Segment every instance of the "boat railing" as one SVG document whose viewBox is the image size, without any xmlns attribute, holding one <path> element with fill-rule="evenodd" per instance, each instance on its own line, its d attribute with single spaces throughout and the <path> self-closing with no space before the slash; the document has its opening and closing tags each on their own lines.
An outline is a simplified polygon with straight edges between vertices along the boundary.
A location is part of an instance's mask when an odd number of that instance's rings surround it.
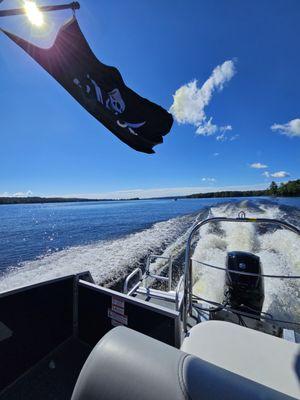
<svg viewBox="0 0 300 400">
<path fill-rule="evenodd" d="M 148 283 L 151 278 L 158 281 L 162 282 L 166 282 L 168 285 L 168 291 L 171 291 L 172 285 L 173 260 L 172 257 L 168 257 L 159 255 L 152 254 L 150 255 L 149 255 L 147 259 L 145 272 L 144 279 L 144 286 L 147 287 L 149 286 Z M 167 276 L 162 276 L 154 273 L 150 271 L 151 261 L 155 259 L 159 259 L 166 260 L 168 269 L 167 272 Z"/>
<path fill-rule="evenodd" d="M 180 306 L 180 293 L 182 292 L 182 288 L 184 283 L 184 273 L 180 278 L 177 285 L 175 292 L 175 300 L 176 310 L 179 310 Z"/>
<path fill-rule="evenodd" d="M 123 287 L 123 293 L 132 296 L 139 295 L 143 297 L 144 296 L 148 299 L 162 300 L 162 301 L 175 304 L 175 310 L 179 310 L 182 303 L 183 292 L 182 288 L 184 281 L 184 275 L 182 275 L 174 292 L 172 290 L 173 258 L 154 254 L 152 254 L 147 257 L 145 270 L 144 273 L 140 267 L 133 270 L 125 279 Z M 159 275 L 158 273 L 151 270 L 151 262 L 158 259 L 167 261 L 160 269 L 164 272 L 164 275 Z M 152 288 L 155 283 L 163 283 L 167 284 L 167 290 L 156 289 Z"/>
<path fill-rule="evenodd" d="M 142 268 L 136 268 L 127 276 L 124 282 L 123 289 L 123 293 L 130 295 L 140 286 L 141 282 L 143 279 L 143 273 L 141 269 Z M 129 290 L 129 282 L 135 278 L 138 274 L 138 280 L 136 284 Z"/>
<path fill-rule="evenodd" d="M 245 212 L 243 211 L 239 213 L 237 218 L 219 217 L 214 217 L 198 222 L 192 227 L 188 237 L 185 255 L 184 278 L 183 277 L 184 284 L 183 307 L 183 328 L 186 333 L 188 329 L 187 322 L 188 316 L 192 314 L 193 300 L 193 278 L 192 274 L 193 272 L 192 267 L 194 262 L 198 263 L 203 266 L 241 275 L 258 276 L 267 278 L 290 279 L 300 279 L 300 276 L 296 275 L 281 275 L 259 274 L 261 275 L 246 272 L 229 270 L 223 267 L 216 266 L 191 258 L 193 237 L 204 225 L 212 223 L 221 222 L 249 223 L 268 224 L 276 225 L 288 230 L 300 236 L 300 229 L 287 222 L 275 219 L 261 218 L 247 218 Z"/>
</svg>

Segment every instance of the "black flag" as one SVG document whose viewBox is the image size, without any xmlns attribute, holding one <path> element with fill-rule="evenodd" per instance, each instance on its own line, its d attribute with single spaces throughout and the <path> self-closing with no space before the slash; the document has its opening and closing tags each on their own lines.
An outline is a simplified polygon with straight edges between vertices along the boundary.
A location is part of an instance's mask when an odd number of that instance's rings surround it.
<svg viewBox="0 0 300 400">
<path fill-rule="evenodd" d="M 154 153 L 153 146 L 163 142 L 163 136 L 169 132 L 172 126 L 173 120 L 172 116 L 161 107 L 140 96 L 126 86 L 118 69 L 101 63 L 94 55 L 80 29 L 77 21 L 75 17 L 64 24 L 59 31 L 54 43 L 50 48 L 46 49 L 38 47 L 21 38 L 6 31 L 3 31 L 6 35 L 22 48 L 59 82 L 86 110 L 102 123 L 121 140 L 136 150 L 147 153 Z"/>
</svg>

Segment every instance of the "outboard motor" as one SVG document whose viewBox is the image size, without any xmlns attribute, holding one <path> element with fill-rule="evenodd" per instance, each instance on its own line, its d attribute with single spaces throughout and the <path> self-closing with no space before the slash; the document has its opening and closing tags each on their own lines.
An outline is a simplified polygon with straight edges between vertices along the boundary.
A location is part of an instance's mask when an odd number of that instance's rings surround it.
<svg viewBox="0 0 300 400">
<path fill-rule="evenodd" d="M 225 296 L 227 304 L 234 309 L 259 316 L 262 310 L 264 299 L 264 286 L 263 277 L 255 276 L 242 275 L 230 272 L 228 271 L 246 272 L 260 275 L 262 273 L 262 269 L 259 257 L 251 253 L 245 252 L 234 251 L 227 254 L 225 289 Z"/>
</svg>

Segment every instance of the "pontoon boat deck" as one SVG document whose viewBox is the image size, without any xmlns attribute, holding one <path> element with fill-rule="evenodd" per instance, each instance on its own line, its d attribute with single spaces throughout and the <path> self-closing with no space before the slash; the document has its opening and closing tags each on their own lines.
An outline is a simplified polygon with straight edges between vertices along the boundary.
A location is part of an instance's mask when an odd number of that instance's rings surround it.
<svg viewBox="0 0 300 400">
<path fill-rule="evenodd" d="M 300 399 L 300 349 L 297 331 L 299 321 L 278 321 L 270 315 L 262 312 L 264 297 L 263 279 L 296 279 L 300 276 L 277 276 L 265 275 L 258 257 L 249 253 L 229 252 L 226 267 L 215 266 L 199 261 L 205 268 L 223 269 L 226 277 L 224 284 L 224 301 L 217 303 L 203 298 L 198 294 L 193 293 L 193 277 L 192 246 L 194 234 L 205 224 L 222 222 L 274 224 L 300 235 L 299 229 L 285 222 L 267 219 L 251 219 L 240 213 L 239 218 L 213 218 L 198 222 L 191 229 L 187 243 L 184 270 L 176 288 L 172 291 L 172 260 L 166 260 L 166 268 L 161 275 L 153 272 L 150 267 L 154 255 L 150 256 L 144 269 L 135 269 L 125 280 L 123 293 L 96 285 L 89 272 L 65 277 L 0 293 L 0 400 L 21 399 L 58 399 L 87 400 L 168 399 L 172 400 L 195 399 Z M 166 285 L 166 291 L 157 286 L 158 282 Z"/>
</svg>

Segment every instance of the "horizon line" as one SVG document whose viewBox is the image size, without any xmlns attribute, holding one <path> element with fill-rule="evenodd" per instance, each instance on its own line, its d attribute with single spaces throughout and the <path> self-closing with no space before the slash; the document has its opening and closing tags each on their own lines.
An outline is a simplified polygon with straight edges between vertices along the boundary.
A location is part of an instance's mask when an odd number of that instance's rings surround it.
<svg viewBox="0 0 300 400">
<path fill-rule="evenodd" d="M 147 199 L 155 198 L 174 197 L 187 196 L 195 194 L 200 194 L 228 191 L 264 190 L 268 188 L 269 183 L 258 183 L 260 184 L 246 185 L 211 186 L 188 187 L 162 188 L 136 189 L 132 189 L 112 191 L 108 192 L 88 193 L 57 194 L 55 195 L 35 194 L 30 190 L 23 192 L 17 192 L 13 194 L 6 192 L 0 195 L 0 197 L 35 197 L 58 198 L 63 198 L 90 199 L 101 200 L 110 199 L 114 200 L 121 199 L 130 199 L 134 198 Z"/>
</svg>

